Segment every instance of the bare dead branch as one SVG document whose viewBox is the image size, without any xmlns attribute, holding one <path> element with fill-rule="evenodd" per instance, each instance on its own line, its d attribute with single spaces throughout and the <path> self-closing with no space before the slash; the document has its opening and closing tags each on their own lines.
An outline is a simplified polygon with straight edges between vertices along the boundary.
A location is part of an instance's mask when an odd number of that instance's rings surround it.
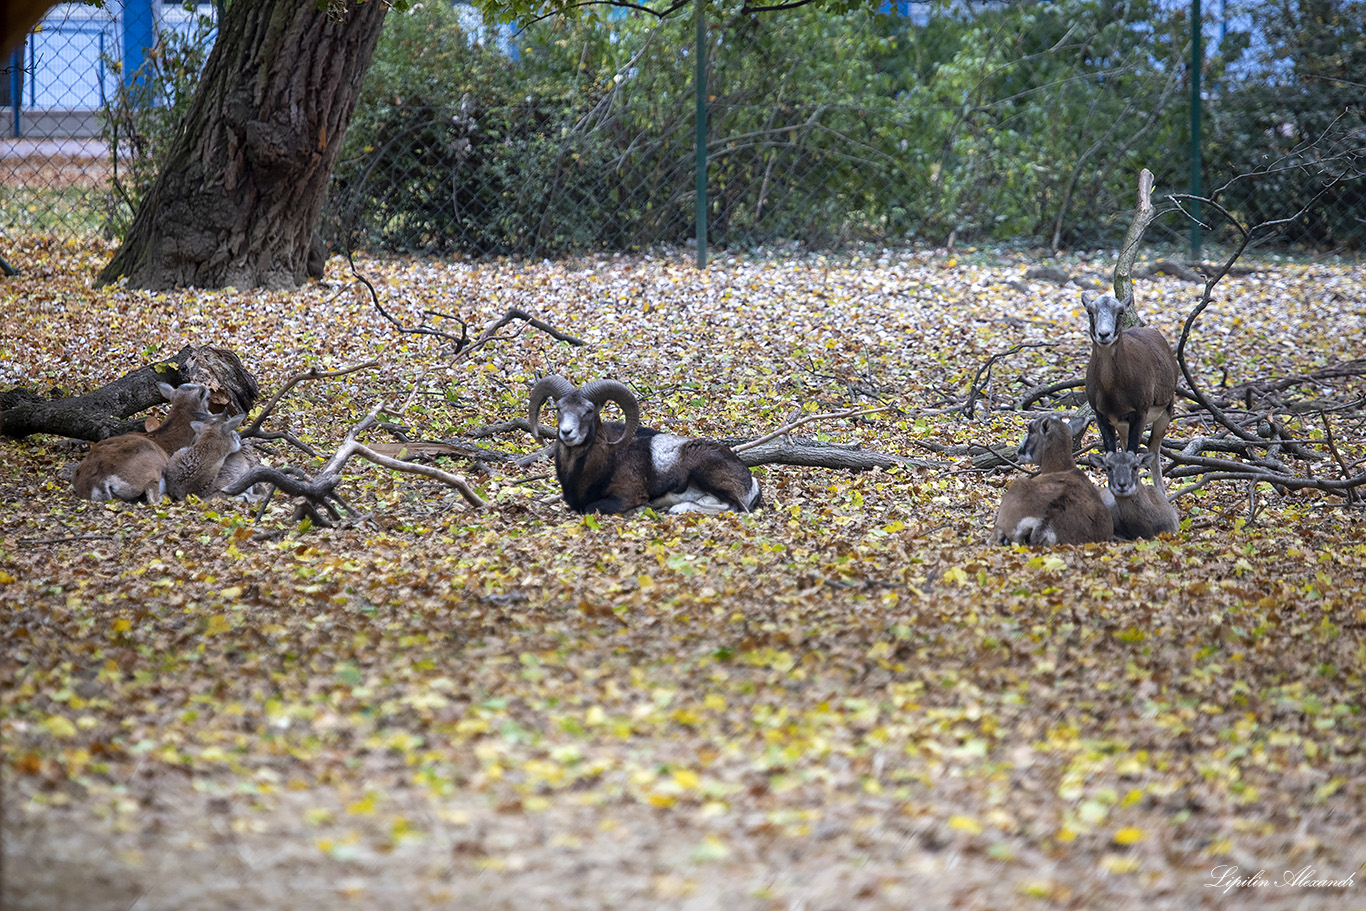
<svg viewBox="0 0 1366 911">
<path fill-rule="evenodd" d="M 853 471 L 864 471 L 876 468 L 888 469 L 898 465 L 931 468 L 944 468 L 946 463 L 915 459 L 852 446 L 846 446 L 815 441 L 780 441 L 770 437 L 766 442 L 751 441 L 742 452 L 737 450 L 740 460 L 750 467 L 778 464 L 805 467 L 814 467 Z"/>
<path fill-rule="evenodd" d="M 883 405 L 865 409 L 851 409 L 846 411 L 807 415 L 787 423 L 766 435 L 731 447 L 736 452 L 741 454 L 764 445 L 770 441 L 788 434 L 796 428 L 815 421 L 848 418 L 883 412 L 891 409 L 892 405 Z"/>
<path fill-rule="evenodd" d="M 1250 408 L 1253 403 L 1253 397 L 1266 398 L 1300 385 L 1321 383 L 1327 380 L 1353 378 L 1366 375 L 1366 359 L 1360 358 L 1351 361 L 1331 365 L 1301 374 L 1296 374 L 1271 380 L 1250 380 L 1228 388 L 1226 394 L 1229 399 L 1243 402 Z"/>
<path fill-rule="evenodd" d="M 481 334 L 463 353 L 467 356 L 475 350 L 495 339 L 499 330 L 515 320 L 522 320 L 532 327 L 548 334 L 557 340 L 566 342 L 575 346 L 583 346 L 587 343 L 578 338 L 563 332 L 519 308 L 513 307 L 507 310 L 504 315 L 489 325 Z"/>
<path fill-rule="evenodd" d="M 482 508 L 488 504 L 474 492 L 462 478 L 431 466 L 397 460 L 381 454 L 352 440 L 349 445 L 354 453 L 371 462 L 391 470 L 415 474 L 439 481 L 457 490 L 471 507 Z"/>
<path fill-rule="evenodd" d="M 1240 242 L 1223 266 L 1207 277 L 1200 300 L 1185 319 L 1175 353 L 1178 363 L 1192 396 L 1202 408 L 1211 414 L 1217 422 L 1245 441 L 1255 445 L 1265 445 L 1261 439 L 1229 418 L 1217 404 L 1204 392 L 1187 363 L 1185 349 L 1196 321 L 1212 301 L 1214 288 L 1227 274 L 1254 238 L 1254 234 L 1295 219 L 1298 215 L 1263 223 L 1250 230 L 1244 227 L 1223 205 L 1211 199 L 1200 199 L 1202 204 L 1206 204 L 1224 216 L 1239 232 Z M 1171 197 L 1177 201 L 1198 199 L 1185 194 L 1179 194 Z"/>
<path fill-rule="evenodd" d="M 1029 410 L 1031 406 L 1046 397 L 1062 391 L 1084 387 L 1085 383 L 1084 377 L 1073 377 L 1053 383 L 1034 387 L 1024 394 L 1016 406 L 1016 410 L 1021 411 Z"/>
<path fill-rule="evenodd" d="M 260 431 L 251 435 L 253 439 L 268 442 L 283 440 L 313 458 L 320 458 L 319 454 L 310 446 L 287 431 L 275 431 L 265 432 Z"/>
<path fill-rule="evenodd" d="M 262 466 L 254 469 L 223 491 L 230 496 L 241 494 L 259 482 L 265 482 L 286 495 L 303 499 L 311 511 L 309 517 L 318 524 L 326 524 L 326 520 L 317 510 L 326 509 L 334 520 L 339 517 L 332 503 L 338 503 L 354 515 L 353 510 L 335 494 L 335 489 L 341 478 L 342 469 L 353 456 L 358 456 L 384 468 L 431 478 L 454 488 L 474 509 L 488 505 L 468 485 L 462 478 L 429 466 L 401 461 L 374 451 L 356 441 L 354 432 L 337 451 L 326 465 L 310 479 L 301 479 L 298 472 L 270 468 Z"/>
<path fill-rule="evenodd" d="M 280 436 L 268 437 L 260 432 L 260 428 L 263 422 L 271 413 L 285 395 L 301 382 L 309 380 L 340 377 L 379 366 L 379 361 L 373 360 L 364 363 L 332 371 L 321 371 L 315 367 L 290 377 L 260 411 L 252 423 L 239 434 L 244 437 L 254 437 L 263 439 L 280 438 Z M 285 433 L 284 438 L 314 454 L 301 444 Z"/>
<path fill-rule="evenodd" d="M 415 328 L 406 326 L 384 308 L 374 286 L 356 267 L 351 251 L 347 249 L 347 257 L 353 276 L 366 287 L 371 297 L 372 303 L 376 310 L 401 333 L 433 336 L 454 343 L 457 353 L 464 348 L 468 341 L 468 337 L 464 320 L 459 320 L 463 332 L 459 338 L 424 324 Z M 433 311 L 424 311 L 424 316 L 433 313 Z"/>
<path fill-rule="evenodd" d="M 516 431 L 526 434 L 533 433 L 530 422 L 527 418 L 516 418 L 510 421 L 487 425 L 475 429 L 466 434 L 473 439 L 482 439 Z M 550 439 L 555 437 L 556 433 L 547 426 L 542 424 L 537 429 L 539 436 Z"/>
<path fill-rule="evenodd" d="M 23 547 L 56 545 L 94 540 L 114 540 L 116 536 L 108 534 L 92 534 L 88 535 L 74 535 L 54 538 L 40 539 L 19 539 L 18 543 Z"/>
<path fill-rule="evenodd" d="M 1320 411 L 1320 415 L 1325 431 L 1325 441 L 1333 458 L 1338 466 L 1343 477 L 1349 476 L 1350 470 L 1336 444 L 1331 424 L 1326 413 Z M 1348 503 L 1355 503 L 1357 498 L 1354 491 L 1350 489 L 1347 492 Z"/>
<path fill-rule="evenodd" d="M 962 409 L 964 415 L 969 421 L 974 418 L 975 406 L 978 399 L 985 391 L 985 386 L 990 380 L 991 371 L 996 362 L 1005 357 L 1018 353 L 1027 348 L 1055 347 L 1055 342 L 1029 342 L 1018 344 L 1006 351 L 991 355 L 987 360 L 978 370 L 969 388 L 967 399 Z"/>
</svg>

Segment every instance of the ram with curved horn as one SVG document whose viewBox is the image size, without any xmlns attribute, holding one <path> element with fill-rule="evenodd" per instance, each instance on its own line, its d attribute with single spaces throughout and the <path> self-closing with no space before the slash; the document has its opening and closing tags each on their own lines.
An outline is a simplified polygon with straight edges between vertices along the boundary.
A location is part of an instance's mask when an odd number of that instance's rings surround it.
<svg viewBox="0 0 1366 911">
<path fill-rule="evenodd" d="M 547 400 L 554 400 L 559 412 L 554 452 L 557 476 L 567 505 L 577 513 L 619 513 L 645 506 L 673 513 L 691 512 L 752 511 L 761 504 L 761 489 L 749 470 L 732 450 L 715 441 L 671 435 L 641 426 L 637 398 L 625 384 L 614 380 L 595 380 L 578 389 L 563 376 L 553 375 L 541 379 L 530 392 L 530 422 L 534 433 L 539 436 L 539 414 Z M 624 422 L 603 422 L 600 410 L 609 402 L 615 402 L 623 411 Z"/>
</svg>

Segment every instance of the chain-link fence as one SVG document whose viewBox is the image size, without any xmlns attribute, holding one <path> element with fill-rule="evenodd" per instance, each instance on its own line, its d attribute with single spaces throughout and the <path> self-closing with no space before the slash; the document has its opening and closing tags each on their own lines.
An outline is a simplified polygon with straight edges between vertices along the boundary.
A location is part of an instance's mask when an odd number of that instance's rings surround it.
<svg viewBox="0 0 1366 911">
<path fill-rule="evenodd" d="M 705 62 L 705 217 L 709 246 L 830 251 L 849 244 L 1006 243 L 1067 247 L 1115 245 L 1130 218 L 1136 172 L 1146 166 L 1168 194 L 1199 184 L 1245 224 L 1288 219 L 1274 229 L 1279 241 L 1324 250 L 1361 249 L 1366 241 L 1366 132 L 1359 75 L 1366 70 L 1366 0 L 1321 0 L 1311 5 L 1238 0 L 1203 16 L 1200 141 L 1192 142 L 1192 30 L 1187 6 L 1066 1 L 1027 3 L 901 2 L 839 16 L 813 6 L 754 16 L 725 1 L 708 8 L 701 42 L 690 10 L 666 21 L 620 9 L 605 17 L 543 20 L 516 34 L 484 27 L 468 8 L 422 3 L 391 13 L 333 182 L 322 230 L 333 246 L 442 254 L 541 256 L 686 243 L 697 234 L 695 75 L 699 53 Z M 14 114 L 0 141 L 0 220 L 6 231 L 119 232 L 150 176 L 212 37 L 212 11 L 129 0 L 103 9 L 71 8 L 27 42 L 3 101 Z M 1157 222 L 1150 239 L 1180 241 L 1189 228 L 1183 215 Z M 1218 211 L 1205 208 L 1210 230 L 1220 231 Z"/>
<path fill-rule="evenodd" d="M 174 121 L 187 107 L 194 78 L 212 46 L 215 8 L 151 0 L 108 0 L 102 4 L 68 3 L 58 4 L 0 65 L 0 251 L 4 256 L 4 239 L 23 234 L 40 234 L 65 239 L 88 233 L 118 236 L 126 226 L 142 190 L 149 182 L 159 154 L 173 134 Z"/>
</svg>

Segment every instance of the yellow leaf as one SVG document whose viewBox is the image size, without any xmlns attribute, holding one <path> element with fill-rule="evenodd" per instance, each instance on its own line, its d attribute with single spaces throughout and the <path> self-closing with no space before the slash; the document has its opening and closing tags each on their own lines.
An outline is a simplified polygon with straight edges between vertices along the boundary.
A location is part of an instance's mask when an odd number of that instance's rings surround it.
<svg viewBox="0 0 1366 911">
<path fill-rule="evenodd" d="M 219 614 L 210 616 L 205 632 L 206 635 L 216 635 L 231 630 L 231 624 L 224 615 Z"/>
<path fill-rule="evenodd" d="M 1020 882 L 1016 890 L 1024 895 L 1034 898 L 1048 898 L 1053 892 L 1055 887 L 1051 881 L 1046 879 L 1031 879 Z"/>
<path fill-rule="evenodd" d="M 129 619 L 124 617 L 120 617 L 115 619 L 112 625 L 113 631 L 117 633 L 126 632 L 130 630 L 132 625 Z"/>
<path fill-rule="evenodd" d="M 964 815 L 955 815 L 948 820 L 950 828 L 960 831 L 964 831 L 974 835 L 979 834 L 983 831 L 983 827 L 977 820 L 972 817 Z"/>
<path fill-rule="evenodd" d="M 1143 829 L 1135 827 L 1123 827 L 1116 831 L 1113 837 L 1113 841 L 1119 845 L 1130 845 L 1145 841 L 1149 834 Z"/>
<path fill-rule="evenodd" d="M 697 788 L 700 783 L 700 776 L 694 771 L 687 769 L 678 769 L 673 772 L 672 777 L 674 783 L 684 790 L 691 790 Z"/>
<path fill-rule="evenodd" d="M 0 571 L 0 584 L 9 584 L 16 581 L 16 577 L 4 571 Z"/>
<path fill-rule="evenodd" d="M 366 795 L 363 799 L 351 803 L 347 808 L 347 813 L 351 815 L 370 815 L 376 810 L 376 796 L 372 793 Z"/>
<path fill-rule="evenodd" d="M 1113 855 L 1106 855 L 1101 862 L 1102 866 L 1108 871 L 1112 873 L 1128 873 L 1135 872 L 1139 867 L 1139 863 L 1137 859 L 1132 857 Z"/>
<path fill-rule="evenodd" d="M 42 724 L 53 736 L 61 738 L 73 737 L 76 733 L 76 726 L 68 719 L 62 716 L 56 715 L 52 715 Z"/>
</svg>

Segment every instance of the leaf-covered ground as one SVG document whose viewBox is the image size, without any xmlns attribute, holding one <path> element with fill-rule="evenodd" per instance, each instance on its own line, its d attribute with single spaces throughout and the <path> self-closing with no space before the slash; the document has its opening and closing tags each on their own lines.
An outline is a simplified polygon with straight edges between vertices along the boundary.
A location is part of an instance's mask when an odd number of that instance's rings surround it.
<svg viewBox="0 0 1366 911">
<path fill-rule="evenodd" d="M 235 349 L 270 393 L 297 370 L 381 360 L 381 368 L 298 386 L 270 422 L 329 452 L 372 405 L 422 393 L 401 420 L 420 439 L 448 439 L 522 414 L 535 375 L 617 376 L 639 389 L 646 422 L 685 434 L 758 436 L 800 412 L 888 402 L 899 412 L 805 428 L 828 439 L 948 464 L 855 474 L 786 466 L 758 469 L 768 508 L 750 516 L 576 518 L 558 502 L 545 465 L 488 475 L 451 459 L 492 503 L 474 512 L 448 487 L 353 461 L 342 493 L 369 518 L 349 528 L 299 530 L 282 502 L 255 523 L 252 507 L 221 499 L 150 507 L 78 501 L 58 474 L 80 452 L 54 437 L 0 442 L 0 733 L 3 737 L 4 909 L 451 909 L 1366 908 L 1366 755 L 1362 714 L 1366 635 L 1366 527 L 1343 499 L 1216 484 L 1178 501 L 1183 530 L 1157 541 L 1024 551 L 984 544 L 1006 476 L 979 473 L 943 447 L 1018 442 L 1026 419 L 1012 412 L 951 413 L 985 359 L 1025 342 L 1046 342 L 996 363 L 988 391 L 996 405 L 1083 369 L 1088 348 L 1077 290 L 1026 281 L 1027 258 L 935 253 L 788 262 L 719 259 L 703 274 L 682 258 L 612 258 L 568 264 L 360 262 L 392 311 L 415 324 L 434 309 L 481 327 L 515 305 L 590 343 L 576 349 L 529 328 L 455 362 L 438 338 L 397 334 L 334 259 L 327 281 L 293 293 L 92 291 L 87 282 L 108 249 L 35 245 L 6 252 L 27 274 L 0 282 L 0 383 L 81 393 L 190 342 Z M 1220 287 L 1189 348 L 1208 385 L 1297 373 L 1362 355 L 1366 292 L 1359 267 L 1272 261 Z M 1165 278 L 1139 284 L 1144 317 L 1174 340 L 1199 287 Z M 1344 461 L 1366 455 L 1349 411 L 1332 417 Z M 1112 262 L 1100 257 L 1061 265 L 1103 283 Z M 1362 390 L 1347 379 L 1302 395 L 1347 400 Z M 514 433 L 485 444 L 531 452 L 531 439 Z M 1305 436 L 1324 432 L 1317 415 L 1294 424 Z M 285 447 L 274 460 L 313 468 Z"/>
</svg>

